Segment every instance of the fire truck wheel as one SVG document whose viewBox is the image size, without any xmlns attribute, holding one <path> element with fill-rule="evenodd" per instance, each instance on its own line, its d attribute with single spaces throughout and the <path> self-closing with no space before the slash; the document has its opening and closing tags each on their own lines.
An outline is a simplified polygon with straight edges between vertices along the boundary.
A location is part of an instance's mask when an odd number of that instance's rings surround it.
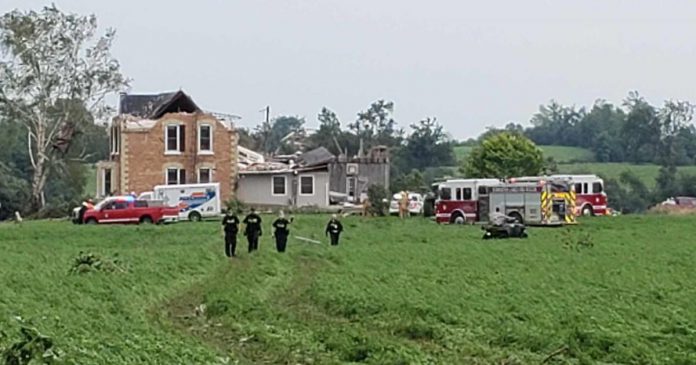
<svg viewBox="0 0 696 365">
<path fill-rule="evenodd" d="M 457 215 L 453 216 L 453 220 L 452 220 L 454 224 L 462 224 L 466 223 L 466 221 L 464 217 L 460 214 L 455 214 Z"/>
<path fill-rule="evenodd" d="M 510 217 L 515 219 L 518 223 L 523 224 L 524 224 L 524 222 L 522 216 L 517 212 L 513 212 L 509 214 Z"/>
<path fill-rule="evenodd" d="M 585 205 L 582 210 L 582 215 L 585 216 L 594 216 L 594 212 L 591 206 L 589 205 Z"/>
</svg>

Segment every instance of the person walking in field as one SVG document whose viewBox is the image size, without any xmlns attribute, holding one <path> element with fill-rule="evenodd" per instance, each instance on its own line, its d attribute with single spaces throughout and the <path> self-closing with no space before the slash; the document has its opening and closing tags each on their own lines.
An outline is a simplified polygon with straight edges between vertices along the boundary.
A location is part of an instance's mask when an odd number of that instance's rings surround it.
<svg viewBox="0 0 696 365">
<path fill-rule="evenodd" d="M 325 233 L 330 236 L 331 240 L 331 245 L 334 246 L 338 245 L 340 236 L 343 230 L 343 227 L 341 223 L 338 219 L 336 214 L 333 214 L 331 219 L 327 224 Z"/>
<path fill-rule="evenodd" d="M 272 225 L 274 229 L 274 236 L 275 238 L 277 251 L 280 253 L 285 252 L 286 247 L 287 243 L 287 239 L 290 231 L 288 227 L 292 223 L 293 219 L 287 220 L 284 215 L 283 211 L 280 211 L 279 216 L 273 223 Z"/>
<path fill-rule="evenodd" d="M 262 236 L 262 231 L 261 224 L 262 222 L 261 217 L 257 214 L 255 209 L 251 208 L 250 212 L 245 218 L 243 222 L 245 225 L 245 230 L 244 234 L 247 238 L 248 244 L 248 250 L 250 253 L 258 249 L 259 245 L 258 244 L 259 237 Z"/>
<path fill-rule="evenodd" d="M 236 246 L 237 242 L 238 226 L 240 222 L 236 214 L 233 213 L 232 210 L 228 209 L 225 214 L 223 218 L 222 223 L 224 233 L 225 249 L 225 255 L 229 258 L 235 257 Z"/>
</svg>

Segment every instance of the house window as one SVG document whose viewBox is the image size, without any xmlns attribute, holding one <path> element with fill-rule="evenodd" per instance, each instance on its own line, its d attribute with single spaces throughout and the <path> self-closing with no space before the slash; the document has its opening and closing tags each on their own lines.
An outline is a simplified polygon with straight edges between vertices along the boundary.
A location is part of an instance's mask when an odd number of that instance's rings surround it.
<svg viewBox="0 0 696 365">
<path fill-rule="evenodd" d="M 357 185 L 357 179 L 354 177 L 348 177 L 347 180 L 347 193 L 348 197 L 354 198 L 356 197 Z"/>
<path fill-rule="evenodd" d="M 184 152 L 185 148 L 185 125 L 167 125 L 165 132 L 166 147 L 165 152 L 168 153 L 179 153 Z"/>
<path fill-rule="evenodd" d="M 284 176 L 274 176 L 272 179 L 272 195 L 286 195 L 286 177 Z"/>
<path fill-rule="evenodd" d="M 212 129 L 210 125 L 205 124 L 199 126 L 199 133 L 198 144 L 199 152 L 204 153 L 212 153 Z"/>
<path fill-rule="evenodd" d="M 120 150 L 120 137 L 119 128 L 115 126 L 110 128 L 110 151 L 112 155 L 116 155 L 119 154 Z"/>
<path fill-rule="evenodd" d="M 166 175 L 166 185 L 175 185 L 186 184 L 186 176 L 185 169 L 173 168 L 168 168 Z"/>
<path fill-rule="evenodd" d="M 200 168 L 198 172 L 198 183 L 209 183 L 211 180 L 211 169 L 209 168 Z"/>
<path fill-rule="evenodd" d="M 300 179 L 300 195 L 314 195 L 314 176 L 309 175 L 311 176 L 301 176 Z"/>
<path fill-rule="evenodd" d="M 103 170 L 102 187 L 102 196 L 107 196 L 111 195 L 112 189 L 112 170 L 110 169 L 105 169 Z"/>
</svg>

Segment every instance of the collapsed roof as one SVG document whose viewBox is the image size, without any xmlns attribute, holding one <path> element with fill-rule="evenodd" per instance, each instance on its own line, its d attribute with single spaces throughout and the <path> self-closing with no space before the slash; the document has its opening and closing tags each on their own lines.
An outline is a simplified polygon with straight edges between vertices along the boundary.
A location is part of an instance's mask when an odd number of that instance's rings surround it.
<svg viewBox="0 0 696 365">
<path fill-rule="evenodd" d="M 294 170 L 302 170 L 309 169 L 313 167 L 320 167 L 328 164 L 334 160 L 335 156 L 324 147 L 318 148 L 298 155 L 280 156 L 272 161 L 260 161 L 255 163 L 251 163 L 244 167 L 240 172 L 245 173 L 258 173 L 281 172 L 290 172 Z"/>
<path fill-rule="evenodd" d="M 119 106 L 119 114 L 125 114 L 147 119 L 158 119 L 168 113 L 173 113 L 184 112 L 191 113 L 200 112 L 201 110 L 189 96 L 181 91 L 156 94 L 121 94 Z"/>
</svg>

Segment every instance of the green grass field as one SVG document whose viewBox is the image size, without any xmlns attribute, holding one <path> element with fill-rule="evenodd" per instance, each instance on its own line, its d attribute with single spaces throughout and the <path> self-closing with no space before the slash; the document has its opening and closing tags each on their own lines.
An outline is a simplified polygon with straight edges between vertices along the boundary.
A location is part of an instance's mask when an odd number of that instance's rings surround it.
<svg viewBox="0 0 696 365">
<path fill-rule="evenodd" d="M 18 339 L 18 316 L 54 340 L 66 363 L 95 364 L 327 364 L 350 363 L 389 364 L 516 364 L 539 363 L 557 350 L 550 364 L 605 363 L 662 364 L 696 364 L 696 271 L 692 270 L 696 251 L 693 240 L 696 230 L 692 217 L 630 216 L 592 219 L 569 229 L 532 229 L 528 240 L 484 242 L 477 227 L 439 226 L 418 217 L 405 222 L 392 218 L 364 220 L 356 217 L 344 220 L 346 232 L 340 247 L 290 241 L 287 254 L 275 254 L 266 231 L 259 252 L 250 256 L 242 249 L 238 260 L 224 259 L 218 223 L 184 223 L 168 226 L 74 226 L 63 221 L 0 225 L 0 327 L 7 336 L 0 341 L 4 346 Z M 121 259 L 123 271 L 69 274 L 72 262 L 81 250 Z M 298 216 L 292 233 L 323 241 L 324 216 Z"/>
<path fill-rule="evenodd" d="M 594 161 L 594 156 L 592 152 L 586 149 L 574 147 L 560 146 L 538 146 L 543 152 L 545 157 L 553 157 L 557 163 L 578 162 L 590 162 Z M 457 146 L 455 149 L 455 154 L 458 161 L 462 161 L 471 151 L 473 147 L 467 146 Z"/>
</svg>

